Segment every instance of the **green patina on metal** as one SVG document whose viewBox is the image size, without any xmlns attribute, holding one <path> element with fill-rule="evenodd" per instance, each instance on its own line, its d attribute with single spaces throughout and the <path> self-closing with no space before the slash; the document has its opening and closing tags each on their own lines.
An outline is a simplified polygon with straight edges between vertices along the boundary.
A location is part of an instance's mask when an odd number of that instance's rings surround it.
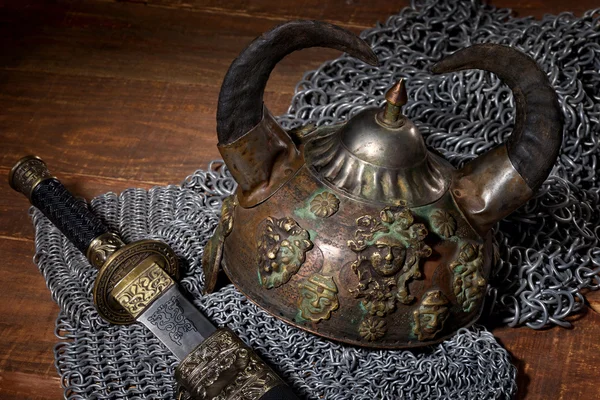
<svg viewBox="0 0 600 400">
<path fill-rule="evenodd" d="M 444 238 L 449 238 L 454 236 L 457 227 L 457 223 L 454 217 L 448 212 L 444 210 L 438 209 L 431 214 L 429 218 L 431 226 L 434 232 Z"/>
<path fill-rule="evenodd" d="M 312 193 L 305 203 L 303 207 L 295 208 L 294 213 L 295 215 L 303 219 L 316 220 L 329 217 L 335 214 L 339 209 L 340 201 L 338 196 L 325 188 L 319 188 Z"/>
<path fill-rule="evenodd" d="M 304 262 L 306 258 L 306 252 L 311 249 L 313 245 L 308 232 L 300 227 L 294 219 L 290 218 L 285 218 L 279 219 L 268 217 L 263 231 L 260 237 L 257 245 L 258 251 L 258 276 L 260 284 L 267 289 L 278 287 L 288 282 L 292 275 L 296 273 Z"/>
<path fill-rule="evenodd" d="M 428 233 L 424 224 L 415 222 L 412 212 L 405 206 L 383 208 L 377 217 L 366 215 L 356 219 L 357 228 L 354 240 L 348 241 L 348 247 L 357 254 L 356 259 L 350 266 L 359 279 L 359 285 L 350 291 L 358 298 L 363 298 L 362 303 L 371 315 L 384 316 L 396 310 L 396 301 L 406 304 L 411 303 L 415 298 L 408 293 L 408 282 L 412 279 L 417 279 L 421 277 L 420 267 L 420 260 L 430 256 L 433 250 L 423 242 Z"/>
<path fill-rule="evenodd" d="M 421 341 L 435 338 L 444 328 L 444 324 L 449 315 L 449 301 L 440 290 L 430 290 L 424 294 L 418 308 L 413 311 L 412 333 Z"/>
<path fill-rule="evenodd" d="M 487 283 L 484 277 L 483 267 L 484 261 L 484 254 L 483 245 L 462 241 L 459 254 L 455 261 L 450 264 L 450 268 L 453 274 L 453 288 L 457 301 L 465 312 L 470 312 L 478 308 L 483 299 Z"/>
<path fill-rule="evenodd" d="M 298 320 L 310 321 L 318 323 L 322 320 L 326 320 L 331 317 L 331 313 L 338 309 L 339 303 L 337 295 L 338 291 L 337 286 L 332 277 L 315 273 L 307 279 L 302 281 L 299 285 L 300 293 L 300 298 L 298 304 L 299 309 L 296 318 Z"/>
</svg>

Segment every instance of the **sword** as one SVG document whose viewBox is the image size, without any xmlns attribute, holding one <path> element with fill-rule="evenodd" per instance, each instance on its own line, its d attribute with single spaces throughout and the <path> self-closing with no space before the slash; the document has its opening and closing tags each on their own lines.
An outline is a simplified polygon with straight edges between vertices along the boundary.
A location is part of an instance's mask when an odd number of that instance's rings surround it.
<svg viewBox="0 0 600 400">
<path fill-rule="evenodd" d="M 228 328 L 217 328 L 184 297 L 177 287 L 179 272 L 178 260 L 172 249 L 165 243 L 154 240 L 143 240 L 126 244 L 119 236 L 112 232 L 86 207 L 85 203 L 75 198 L 49 171 L 44 161 L 35 156 L 27 156 L 18 161 L 9 173 L 9 184 L 15 190 L 22 193 L 84 254 L 91 264 L 99 270 L 93 289 L 94 303 L 100 315 L 109 322 L 122 325 L 141 322 L 167 347 L 180 362 L 175 372 L 179 399 L 193 399 L 294 400 L 298 400 L 291 390 L 253 350 L 247 346 Z"/>
</svg>

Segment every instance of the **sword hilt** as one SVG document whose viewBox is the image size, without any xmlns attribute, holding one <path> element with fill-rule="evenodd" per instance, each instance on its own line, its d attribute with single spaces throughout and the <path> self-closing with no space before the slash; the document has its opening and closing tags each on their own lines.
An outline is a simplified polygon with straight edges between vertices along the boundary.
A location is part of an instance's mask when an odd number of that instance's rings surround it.
<svg viewBox="0 0 600 400">
<path fill-rule="evenodd" d="M 89 246 L 98 237 L 109 232 L 108 228 L 89 210 L 84 202 L 74 197 L 62 184 L 58 179 L 51 175 L 44 161 L 35 156 L 27 156 L 19 160 L 11 170 L 9 177 L 9 184 L 15 190 L 22 193 L 29 198 L 30 202 L 44 214 L 82 253 L 86 254 Z"/>
<path fill-rule="evenodd" d="M 93 266 L 99 269 L 93 291 L 94 303 L 100 316 L 109 322 L 116 324 L 129 324 L 135 321 L 134 317 L 113 300 L 112 293 L 115 286 L 120 282 L 121 278 L 143 261 L 150 258 L 170 276 L 177 281 L 179 268 L 177 257 L 169 246 L 162 242 L 151 240 L 141 240 L 126 245 L 117 234 L 110 232 L 98 217 L 87 208 L 85 202 L 74 197 L 62 184 L 58 179 L 52 176 L 43 160 L 35 156 L 26 156 L 17 162 L 9 173 L 9 184 L 15 190 L 24 194 L 36 208 L 40 210 L 88 259 Z"/>
</svg>

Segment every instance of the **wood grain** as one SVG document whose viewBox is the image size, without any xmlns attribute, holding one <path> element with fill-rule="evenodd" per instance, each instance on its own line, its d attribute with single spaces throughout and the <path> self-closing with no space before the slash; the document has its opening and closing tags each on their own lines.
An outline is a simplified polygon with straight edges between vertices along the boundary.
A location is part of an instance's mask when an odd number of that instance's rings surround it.
<svg viewBox="0 0 600 400">
<path fill-rule="evenodd" d="M 389 1 L 332 0 L 324 2 L 319 0 L 309 0 L 277 3 L 276 7 L 272 1 L 230 0 L 226 2 L 218 0 L 146 0 L 146 4 L 168 8 L 189 9 L 200 12 L 239 16 L 260 17 L 280 21 L 292 19 L 318 19 L 345 26 L 367 28 L 372 26 L 375 21 L 384 21 L 390 14 L 399 12 L 403 7 L 410 5 L 408 1 L 393 2 Z M 579 15 L 591 8 L 600 6 L 591 2 L 566 2 L 562 0 L 505 0 L 487 2 L 499 8 L 511 8 L 516 16 L 532 16 L 539 18 L 546 14 L 558 14 L 564 12 L 570 12 Z M 125 0 L 136 2 L 140 0 Z"/>
<path fill-rule="evenodd" d="M 518 399 L 556 399 L 560 400 L 581 399 L 595 399 L 600 398 L 600 393 L 597 383 L 597 378 L 600 371 L 599 357 L 600 343 L 598 339 L 600 332 L 600 315 L 590 310 L 580 317 L 574 323 L 574 329 L 552 329 L 540 331 L 534 331 L 523 328 L 516 329 L 505 327 L 493 330 L 494 335 L 499 339 L 500 343 L 508 349 L 518 370 L 517 383 L 519 388 Z"/>
<path fill-rule="evenodd" d="M 54 322 L 59 311 L 58 307 L 52 300 L 43 278 L 31 260 L 34 253 L 33 241 L 14 238 L 0 237 L 0 250 L 3 260 L 0 270 L 0 281 L 2 285 L 0 296 L 0 355 L 0 399 L 58 399 L 62 392 L 59 378 L 54 367 L 53 347 L 57 340 L 54 334 Z"/>
<path fill-rule="evenodd" d="M 9 189 L 5 176 L 18 157 L 36 152 L 76 195 L 90 198 L 108 191 L 119 192 L 129 187 L 148 187 L 180 182 L 189 174 L 220 156 L 216 149 L 215 121 L 216 103 L 221 81 L 231 61 L 250 40 L 278 23 L 295 18 L 316 18 L 339 24 L 357 33 L 399 11 L 409 1 L 313 0 L 295 1 L 201 0 L 158 0 L 118 2 L 98 0 L 86 1 L 0 1 L 0 178 L 0 253 L 3 257 L 0 274 L 0 399 L 59 399 L 64 395 L 53 364 L 54 324 L 58 311 L 32 259 L 34 252 L 33 235 L 26 199 Z M 553 329 L 537 333 L 527 329 L 498 328 L 493 331 L 514 357 L 519 370 L 519 399 L 600 399 L 600 387 L 594 384 L 599 366 L 600 315 L 591 312 L 576 321 L 573 330 Z M 283 114 L 303 73 L 340 54 L 330 50 L 310 49 L 295 53 L 278 64 L 269 81 L 265 101 L 274 114 Z M 530 0 L 497 0 L 492 5 L 512 8 L 520 15 L 540 16 L 570 10 L 578 14 L 599 4 L 593 0 L 575 2 Z M 590 304 L 597 302 L 598 297 L 590 296 Z"/>
<path fill-rule="evenodd" d="M 595 312 L 600 314 L 600 291 L 593 291 L 585 294 L 586 301 L 587 301 L 591 309 Z"/>
</svg>

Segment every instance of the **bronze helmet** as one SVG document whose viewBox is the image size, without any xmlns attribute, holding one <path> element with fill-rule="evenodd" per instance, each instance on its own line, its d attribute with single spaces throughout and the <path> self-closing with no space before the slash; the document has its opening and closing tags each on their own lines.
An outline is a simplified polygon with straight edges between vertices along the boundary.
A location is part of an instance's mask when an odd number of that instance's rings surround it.
<svg viewBox="0 0 600 400">
<path fill-rule="evenodd" d="M 363 346 L 383 348 L 417 347 L 436 343 L 476 321 L 481 312 L 493 258 L 490 227 L 529 200 L 548 175 L 556 159 L 562 140 L 562 121 L 556 94 L 533 59 L 509 47 L 493 44 L 472 45 L 444 59 L 432 67 L 435 74 L 474 68 L 495 72 L 513 91 L 516 107 L 515 127 L 507 142 L 485 153 L 457 170 L 438 154 L 428 150 L 416 126 L 400 112 L 408 97 L 402 81 L 388 91 L 384 108 L 367 108 L 343 124 L 307 130 L 286 132 L 263 105 L 262 98 L 268 76 L 278 61 L 295 50 L 317 46 L 339 49 L 372 65 L 378 64 L 375 55 L 366 43 L 348 31 L 326 23 L 311 21 L 292 21 L 279 26 L 255 39 L 231 65 L 221 89 L 217 113 L 219 149 L 238 186 L 236 194 L 224 201 L 220 223 L 205 250 L 203 262 L 207 292 L 213 291 L 220 265 L 241 292 L 272 315 L 298 327 L 335 340 Z"/>
</svg>

